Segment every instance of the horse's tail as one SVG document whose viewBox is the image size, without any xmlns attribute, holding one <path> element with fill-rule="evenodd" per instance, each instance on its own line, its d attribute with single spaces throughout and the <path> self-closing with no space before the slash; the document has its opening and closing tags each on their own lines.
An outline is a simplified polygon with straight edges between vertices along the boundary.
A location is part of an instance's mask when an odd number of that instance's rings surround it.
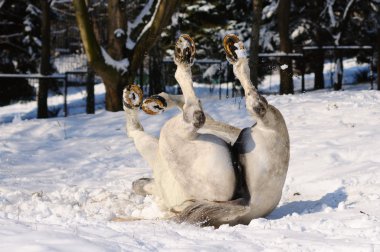
<svg viewBox="0 0 380 252">
<path fill-rule="evenodd" d="M 182 211 L 176 214 L 175 220 L 179 222 L 184 222 L 193 224 L 197 224 L 203 226 L 211 226 L 218 227 L 223 224 L 228 224 L 233 225 L 241 223 L 240 217 L 245 215 L 250 211 L 250 207 L 246 200 L 241 199 L 237 199 L 237 200 L 221 202 L 199 201 L 195 201 L 188 206 Z"/>
</svg>

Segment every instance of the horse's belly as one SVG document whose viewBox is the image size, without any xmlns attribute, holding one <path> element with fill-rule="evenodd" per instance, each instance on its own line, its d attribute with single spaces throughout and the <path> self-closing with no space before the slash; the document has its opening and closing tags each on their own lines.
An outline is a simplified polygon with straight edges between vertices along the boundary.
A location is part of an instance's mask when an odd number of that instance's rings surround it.
<svg viewBox="0 0 380 252">
<path fill-rule="evenodd" d="M 177 137 L 175 147 L 170 138 L 160 141 L 160 155 L 162 167 L 160 174 L 155 175 L 155 179 L 158 179 L 158 186 L 161 187 L 163 198 L 167 198 L 167 203 L 171 206 L 190 200 L 226 201 L 231 199 L 235 189 L 235 175 L 228 146 L 223 140 L 211 135 L 200 135 L 194 140 L 186 140 L 180 141 Z"/>
<path fill-rule="evenodd" d="M 194 160 L 191 166 L 190 174 L 189 175 L 194 178 L 191 182 L 194 188 L 193 194 L 198 199 L 204 199 L 216 201 L 224 201 L 229 200 L 232 198 L 235 188 L 236 179 L 231 157 L 231 153 L 226 143 L 212 135 L 200 135 L 196 143 L 197 147 L 196 147 L 198 155 Z"/>
</svg>

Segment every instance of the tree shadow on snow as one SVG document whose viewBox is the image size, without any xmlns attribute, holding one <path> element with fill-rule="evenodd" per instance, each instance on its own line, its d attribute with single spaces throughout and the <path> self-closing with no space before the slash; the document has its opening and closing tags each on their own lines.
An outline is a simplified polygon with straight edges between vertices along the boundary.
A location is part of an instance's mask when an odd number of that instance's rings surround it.
<svg viewBox="0 0 380 252">
<path fill-rule="evenodd" d="M 311 201 L 313 200 L 305 201 L 298 201 L 286 203 L 283 205 L 275 209 L 267 218 L 270 219 L 278 219 L 291 214 L 296 213 L 301 215 L 303 214 L 314 213 L 323 211 L 327 206 L 334 209 L 337 208 L 340 202 L 344 202 L 347 198 L 347 195 L 344 187 L 341 187 L 334 191 L 335 192 L 328 193 L 319 200 Z"/>
</svg>

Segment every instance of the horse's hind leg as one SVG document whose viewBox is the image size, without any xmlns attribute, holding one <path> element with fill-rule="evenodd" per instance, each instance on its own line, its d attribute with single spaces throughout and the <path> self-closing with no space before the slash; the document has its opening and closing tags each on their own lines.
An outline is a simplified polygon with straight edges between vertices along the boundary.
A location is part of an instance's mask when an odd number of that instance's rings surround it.
<svg viewBox="0 0 380 252">
<path fill-rule="evenodd" d="M 240 81 L 245 93 L 246 104 L 246 108 L 250 115 L 258 122 L 262 122 L 265 115 L 268 110 L 268 103 L 264 97 L 258 93 L 257 89 L 253 85 L 250 79 L 250 71 L 246 54 L 246 51 L 243 44 L 236 35 L 229 34 L 225 37 L 223 42 L 226 55 L 228 60 L 233 66 L 233 70 L 235 75 Z"/>
<path fill-rule="evenodd" d="M 153 169 L 156 161 L 157 163 L 158 147 L 158 139 L 152 136 L 145 132 L 140 122 L 138 115 L 138 110 L 141 104 L 143 95 L 141 90 L 138 86 L 134 85 L 130 85 L 125 88 L 123 94 L 123 107 L 125 112 L 126 120 L 126 127 L 128 136 L 132 138 L 134 142 L 136 148 L 144 159 L 148 162 L 149 166 Z M 136 193 L 141 195 L 152 194 L 154 189 L 154 180 L 149 178 L 144 178 L 133 182 L 133 189 Z"/>
<path fill-rule="evenodd" d="M 184 95 L 174 95 L 161 92 L 160 94 L 151 96 L 143 101 L 142 108 L 144 112 L 150 115 L 156 115 L 162 113 L 167 110 L 175 107 L 182 111 L 185 103 Z M 205 113 L 206 120 L 204 126 L 197 132 L 202 133 L 212 134 L 221 138 L 227 142 L 233 145 L 239 136 L 241 129 L 219 121 L 214 120 L 209 114 Z"/>
</svg>

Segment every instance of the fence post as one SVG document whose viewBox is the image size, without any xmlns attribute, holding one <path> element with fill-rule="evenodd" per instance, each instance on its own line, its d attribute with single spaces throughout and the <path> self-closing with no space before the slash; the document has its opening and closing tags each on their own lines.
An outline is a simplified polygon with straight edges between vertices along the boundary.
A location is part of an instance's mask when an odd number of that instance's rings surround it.
<svg viewBox="0 0 380 252">
<path fill-rule="evenodd" d="M 303 49 L 302 51 L 301 66 L 301 89 L 302 93 L 305 92 L 305 55 Z"/>
<path fill-rule="evenodd" d="M 87 96 L 86 99 L 86 113 L 89 114 L 94 114 L 95 112 L 95 106 L 94 87 L 94 71 L 91 69 L 93 68 L 88 67 L 86 85 Z"/>
<path fill-rule="evenodd" d="M 68 73 L 65 73 L 64 86 L 64 117 L 67 117 L 68 113 L 67 106 L 67 93 L 68 77 Z"/>
<path fill-rule="evenodd" d="M 41 0 L 41 4 L 42 14 L 41 19 L 42 23 L 41 28 L 42 41 L 41 60 L 40 71 L 41 75 L 48 75 L 50 72 L 50 9 L 49 2 L 45 0 Z M 47 99 L 48 93 L 49 79 L 42 78 L 39 81 L 38 93 L 37 98 L 37 118 L 47 118 L 48 116 Z"/>
<path fill-rule="evenodd" d="M 218 79 L 219 83 L 219 99 L 220 101 L 222 96 L 222 92 L 221 77 L 221 71 L 219 71 L 219 77 L 218 75 L 219 81 Z M 221 70 L 221 63 L 219 66 Z"/>
<path fill-rule="evenodd" d="M 374 88 L 373 84 L 374 80 L 374 72 L 373 70 L 374 66 L 373 62 L 374 52 L 375 54 L 374 49 L 371 50 L 371 55 L 370 70 L 370 79 L 371 83 L 370 81 L 371 90 L 375 89 Z"/>
</svg>

